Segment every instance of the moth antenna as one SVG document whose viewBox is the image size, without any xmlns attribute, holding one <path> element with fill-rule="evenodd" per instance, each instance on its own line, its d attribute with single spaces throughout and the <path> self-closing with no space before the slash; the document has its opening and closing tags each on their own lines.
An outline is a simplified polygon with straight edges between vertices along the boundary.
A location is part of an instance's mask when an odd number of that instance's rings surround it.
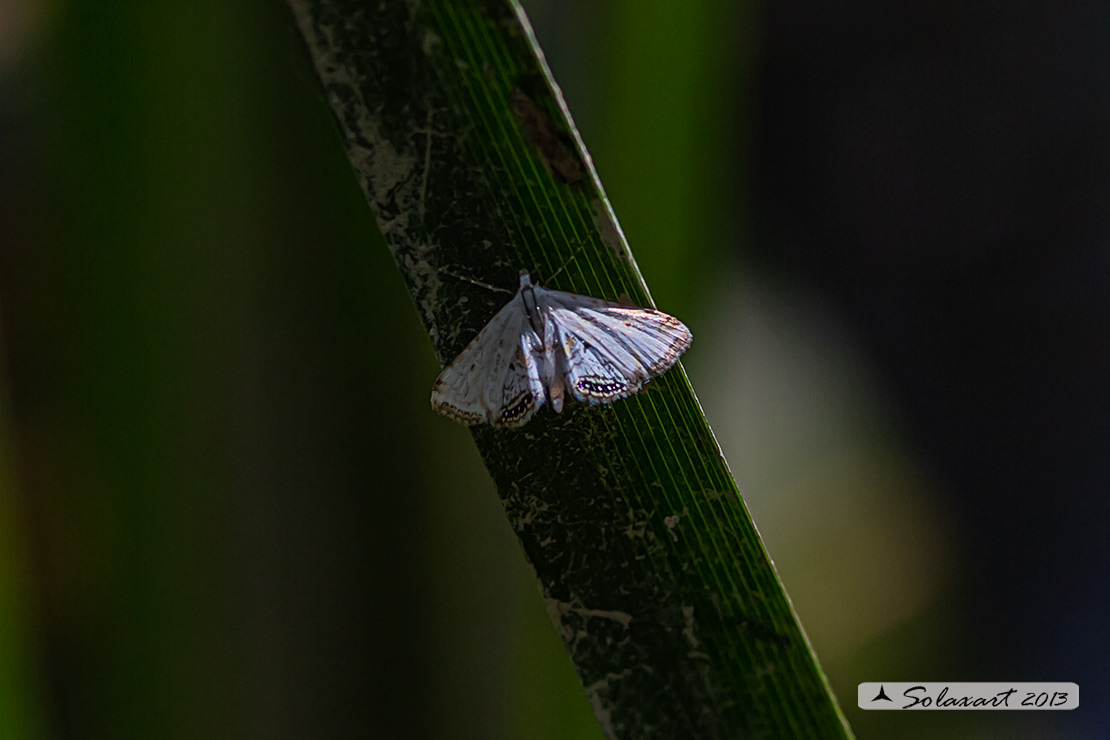
<svg viewBox="0 0 1110 740">
<path fill-rule="evenodd" d="M 500 287 L 459 274 L 445 268 L 440 268 L 438 272 L 490 290 L 495 292 L 506 293 L 511 295 L 515 295 L 515 291 Z"/>
<path fill-rule="evenodd" d="M 581 242 L 568 258 L 559 266 L 553 274 L 546 278 L 544 282 L 546 284 L 550 284 L 581 252 L 585 248 L 586 244 L 585 242 Z"/>
</svg>

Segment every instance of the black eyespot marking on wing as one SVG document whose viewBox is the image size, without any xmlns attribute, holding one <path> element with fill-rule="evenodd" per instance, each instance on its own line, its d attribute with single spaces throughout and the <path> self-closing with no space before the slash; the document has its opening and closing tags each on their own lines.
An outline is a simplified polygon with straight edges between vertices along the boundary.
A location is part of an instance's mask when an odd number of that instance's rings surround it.
<svg viewBox="0 0 1110 740">
<path fill-rule="evenodd" d="M 534 396 L 530 391 L 524 393 L 503 408 L 500 419 L 504 423 L 510 423 L 528 413 L 534 407 Z"/>
<path fill-rule="evenodd" d="M 610 378 L 596 377 L 581 377 L 576 384 L 577 390 L 586 398 L 602 401 L 622 396 L 627 393 L 629 388 L 628 384 Z"/>
</svg>

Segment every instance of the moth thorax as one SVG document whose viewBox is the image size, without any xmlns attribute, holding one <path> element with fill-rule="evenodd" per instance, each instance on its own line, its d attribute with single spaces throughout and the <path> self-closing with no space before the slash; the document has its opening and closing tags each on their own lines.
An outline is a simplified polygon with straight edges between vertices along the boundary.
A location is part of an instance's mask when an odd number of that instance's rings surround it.
<svg viewBox="0 0 1110 740">
<path fill-rule="evenodd" d="M 527 275 L 522 275 L 521 280 L 521 284 L 520 295 L 531 326 L 536 333 L 541 339 L 544 337 L 543 324 L 543 320 L 538 307 L 532 283 Z"/>
</svg>

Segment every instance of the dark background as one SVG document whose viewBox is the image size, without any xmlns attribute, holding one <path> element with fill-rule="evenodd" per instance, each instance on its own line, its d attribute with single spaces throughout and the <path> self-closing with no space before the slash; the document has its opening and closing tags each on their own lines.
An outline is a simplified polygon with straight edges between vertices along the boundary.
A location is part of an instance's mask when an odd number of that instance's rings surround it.
<svg viewBox="0 0 1110 740">
<path fill-rule="evenodd" d="M 0 738 L 229 737 L 583 738 L 600 736 L 466 431 L 427 409 L 437 364 L 349 168 L 285 7 L 279 2 L 0 1 Z M 694 328 L 686 366 L 800 616 L 860 738 L 1102 738 L 1108 717 L 1110 525 L 1110 10 L 1091 2 L 775 2 L 758 7 L 715 0 L 665 3 L 531 1 L 528 10 L 657 302 Z M 854 708 L 855 684 L 875 680 L 1077 681 L 1082 708 L 1070 713 L 863 713 Z"/>
</svg>

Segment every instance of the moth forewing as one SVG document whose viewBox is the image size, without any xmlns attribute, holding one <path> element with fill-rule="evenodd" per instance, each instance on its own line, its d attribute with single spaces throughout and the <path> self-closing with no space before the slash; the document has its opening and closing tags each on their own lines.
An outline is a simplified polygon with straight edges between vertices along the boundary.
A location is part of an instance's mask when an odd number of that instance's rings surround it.
<svg viewBox="0 0 1110 740">
<path fill-rule="evenodd" d="M 505 337 L 514 337 L 516 344 L 520 342 L 522 315 L 511 302 L 503 307 L 453 361 L 444 368 L 434 384 L 431 401 L 434 410 L 469 425 L 490 421 L 488 399 L 486 394 L 488 379 L 498 369 L 492 366 L 499 360 L 496 350 Z"/>
</svg>

